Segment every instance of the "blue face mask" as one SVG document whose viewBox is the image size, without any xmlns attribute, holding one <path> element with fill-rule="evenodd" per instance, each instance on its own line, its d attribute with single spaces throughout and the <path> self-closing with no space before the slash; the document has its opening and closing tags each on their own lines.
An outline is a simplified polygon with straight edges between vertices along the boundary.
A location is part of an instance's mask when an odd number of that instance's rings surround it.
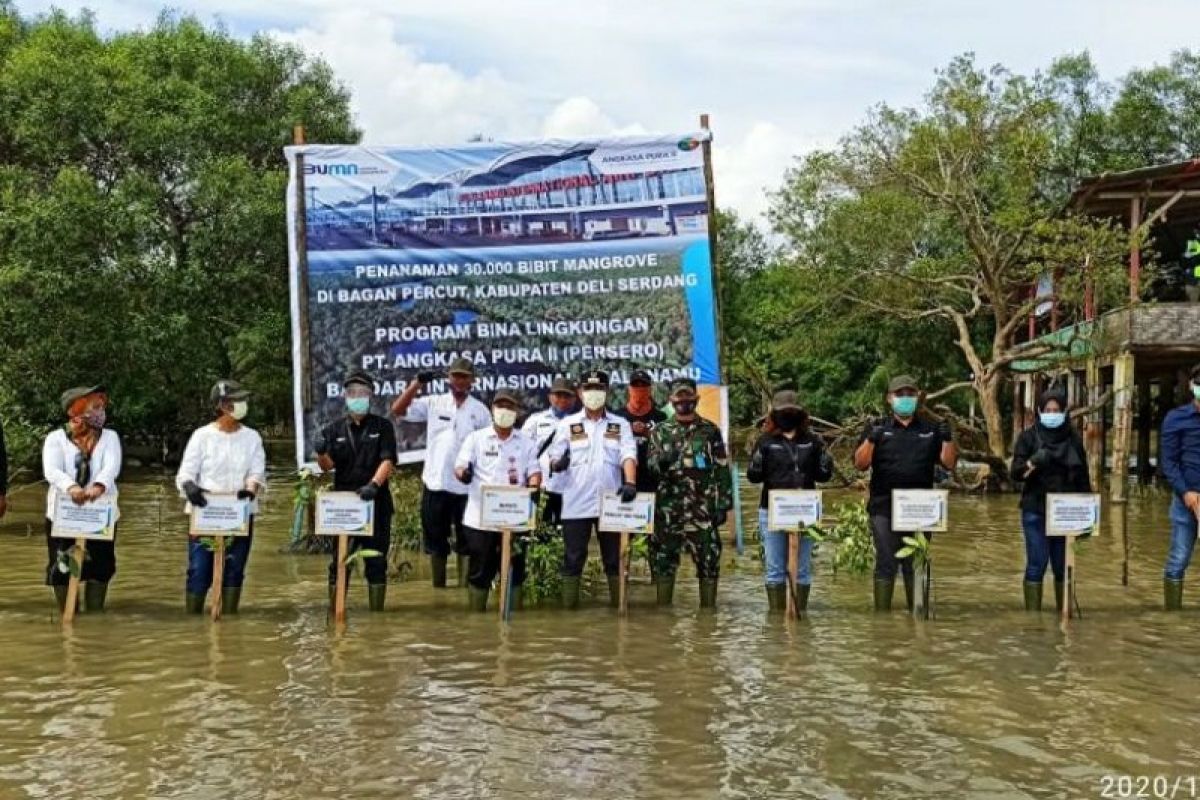
<svg viewBox="0 0 1200 800">
<path fill-rule="evenodd" d="M 556 419 L 562 419 L 570 413 L 568 410 L 561 410 L 556 407 L 551 406 L 551 410 L 553 415 Z"/>
<path fill-rule="evenodd" d="M 346 408 L 352 414 L 361 416 L 367 414 L 370 408 L 370 398 L 358 397 L 346 399 Z"/>
<path fill-rule="evenodd" d="M 902 417 L 908 417 L 913 415 L 917 408 L 918 402 L 918 398 L 914 396 L 897 396 L 892 399 L 891 404 L 893 409 L 896 414 Z"/>
<path fill-rule="evenodd" d="M 1200 400 L 1200 384 L 1194 383 L 1191 386 L 1192 393 L 1196 400 Z"/>
<path fill-rule="evenodd" d="M 1040 412 L 1039 417 L 1040 421 L 1043 426 L 1050 429 L 1055 429 L 1061 427 L 1066 420 L 1066 414 L 1063 412 Z"/>
</svg>

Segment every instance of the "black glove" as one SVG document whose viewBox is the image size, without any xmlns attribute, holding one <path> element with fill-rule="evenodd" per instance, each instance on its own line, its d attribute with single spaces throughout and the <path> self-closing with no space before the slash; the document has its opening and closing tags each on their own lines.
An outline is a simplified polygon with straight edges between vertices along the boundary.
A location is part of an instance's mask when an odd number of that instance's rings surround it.
<svg viewBox="0 0 1200 800">
<path fill-rule="evenodd" d="M 434 379 L 435 373 L 429 369 L 418 373 L 416 378 L 421 385 L 426 385 Z"/>
<path fill-rule="evenodd" d="M 879 424 L 873 424 L 868 432 L 867 440 L 876 446 L 880 444 L 884 437 L 884 426 Z"/>
<path fill-rule="evenodd" d="M 762 449 L 756 449 L 752 457 L 749 467 L 749 471 L 760 473 L 762 472 L 764 464 L 764 458 Z"/>
<path fill-rule="evenodd" d="M 713 526 L 718 528 L 724 526 L 728 517 L 728 512 L 724 510 L 720 510 L 713 513 Z"/>
<path fill-rule="evenodd" d="M 372 481 L 366 484 L 357 491 L 357 493 L 361 500 L 368 502 L 372 502 L 375 500 L 379 490 L 379 486 Z"/>
<path fill-rule="evenodd" d="M 459 479 L 461 483 L 468 484 L 472 483 L 474 472 L 473 463 L 469 463 L 462 471 L 462 475 Z"/>
<path fill-rule="evenodd" d="M 540 504 L 542 496 L 542 491 L 540 487 L 530 487 L 529 492 L 530 498 L 535 508 Z"/>
<path fill-rule="evenodd" d="M 562 473 L 567 471 L 571 462 L 571 453 L 570 448 L 567 448 L 561 457 L 551 463 L 551 468 L 554 473 Z"/>
<path fill-rule="evenodd" d="M 204 492 L 200 488 L 194 481 L 189 480 L 184 483 L 182 488 L 188 500 L 192 506 L 202 508 L 207 505 L 207 501 L 204 496 Z"/>
<path fill-rule="evenodd" d="M 827 449 L 821 452 L 819 466 L 822 473 L 827 473 L 832 474 L 835 470 L 834 460 L 831 453 Z"/>
<path fill-rule="evenodd" d="M 633 501 L 636 497 L 637 493 L 637 489 L 634 483 L 627 482 L 623 483 L 618 492 L 621 503 L 628 503 Z"/>
<path fill-rule="evenodd" d="M 239 500 L 247 500 L 251 501 L 255 500 L 256 496 L 255 492 L 245 489 L 244 489 L 237 492 L 236 498 Z"/>
<path fill-rule="evenodd" d="M 942 421 L 936 424 L 936 430 L 940 441 L 948 443 L 953 441 L 953 437 L 951 428 L 948 422 Z"/>
<path fill-rule="evenodd" d="M 1048 450 L 1042 448 L 1038 450 L 1029 458 L 1028 463 L 1036 467 L 1043 467 L 1047 465 L 1051 462 L 1051 456 Z"/>
</svg>

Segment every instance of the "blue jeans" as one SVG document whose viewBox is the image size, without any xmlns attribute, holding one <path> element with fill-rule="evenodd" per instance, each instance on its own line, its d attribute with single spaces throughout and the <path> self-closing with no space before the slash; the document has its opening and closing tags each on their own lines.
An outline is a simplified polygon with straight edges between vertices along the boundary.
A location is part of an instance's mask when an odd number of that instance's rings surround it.
<svg viewBox="0 0 1200 800">
<path fill-rule="evenodd" d="M 1026 561 L 1025 582 L 1042 583 L 1048 563 L 1051 567 L 1055 580 L 1060 582 L 1065 580 L 1065 553 L 1066 537 L 1047 537 L 1046 532 L 1046 522 L 1044 513 L 1036 511 L 1022 510 L 1021 516 L 1026 548 Z"/>
<path fill-rule="evenodd" d="M 206 594 L 212 584 L 214 552 L 203 545 L 199 538 L 189 538 L 186 591 L 191 594 Z M 250 536 L 227 537 L 225 552 L 226 558 L 223 575 L 223 588 L 241 588 L 244 582 L 245 570 L 252 543 L 254 518 L 251 517 Z"/>
<path fill-rule="evenodd" d="M 1164 579 L 1179 581 L 1183 580 L 1192 555 L 1198 532 L 1198 522 L 1196 517 L 1184 504 L 1180 496 L 1175 494 L 1170 509 L 1171 539 L 1164 571 Z"/>
<path fill-rule="evenodd" d="M 788 533 L 783 531 L 771 531 L 767 529 L 768 517 L 766 509 L 759 508 L 759 522 L 760 538 L 763 546 L 765 570 L 765 584 L 770 585 L 785 585 L 787 581 Z M 797 581 L 799 585 L 811 586 L 811 561 L 813 542 L 811 538 L 801 536 Z"/>
</svg>

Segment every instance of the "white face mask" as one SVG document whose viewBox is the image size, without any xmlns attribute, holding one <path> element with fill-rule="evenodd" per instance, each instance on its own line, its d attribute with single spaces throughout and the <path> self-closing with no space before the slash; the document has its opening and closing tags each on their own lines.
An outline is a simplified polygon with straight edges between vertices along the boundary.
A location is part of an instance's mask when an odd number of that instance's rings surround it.
<svg viewBox="0 0 1200 800">
<path fill-rule="evenodd" d="M 248 403 L 245 401 L 234 401 L 232 404 L 232 409 L 229 415 L 234 419 L 240 421 L 248 414 Z"/>
<path fill-rule="evenodd" d="M 581 393 L 584 406 L 589 410 L 594 411 L 604 408 L 606 401 L 606 392 L 602 390 L 588 390 Z"/>
<path fill-rule="evenodd" d="M 494 423 L 498 428 L 505 429 L 512 428 L 515 424 L 517 417 L 517 411 L 500 407 L 494 407 L 492 414 Z"/>
</svg>

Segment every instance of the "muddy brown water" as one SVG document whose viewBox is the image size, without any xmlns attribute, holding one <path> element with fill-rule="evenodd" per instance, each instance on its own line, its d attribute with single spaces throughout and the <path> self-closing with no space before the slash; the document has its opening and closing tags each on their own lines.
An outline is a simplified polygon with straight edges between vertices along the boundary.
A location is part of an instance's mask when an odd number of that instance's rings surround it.
<svg viewBox="0 0 1200 800">
<path fill-rule="evenodd" d="M 391 587 L 386 614 L 367 615 L 363 584 L 353 587 L 349 625 L 337 632 L 328 621 L 323 557 L 278 554 L 290 528 L 290 492 L 283 482 L 268 497 L 251 558 L 241 615 L 217 623 L 181 614 L 185 558 L 182 516 L 164 475 L 142 471 L 123 480 L 118 572 L 106 615 L 82 616 L 64 632 L 42 580 L 41 491 L 18 493 L 0 532 L 0 798 L 309 798 L 340 797 L 489 798 L 1116 797 L 1106 776 L 1161 776 L 1188 781 L 1200 795 L 1200 612 L 1161 613 L 1161 566 L 1168 539 L 1165 496 L 1140 496 L 1130 504 L 1131 586 L 1120 586 L 1120 543 L 1106 532 L 1078 555 L 1083 618 L 1062 629 L 1052 613 L 1028 615 L 1020 611 L 1023 552 L 1014 497 L 953 498 L 953 531 L 934 542 L 936 620 L 871 614 L 869 577 L 830 576 L 828 555 L 819 556 L 810 619 L 794 623 L 768 617 L 754 550 L 724 569 L 717 612 L 699 613 L 690 570 L 682 575 L 674 609 L 657 610 L 645 578 L 634 582 L 630 617 L 620 620 L 598 600 L 574 614 L 546 608 L 524 611 L 506 629 L 492 616 L 469 616 L 461 590 L 432 590 L 424 579 Z M 1200 608 L 1194 581 L 1184 603 Z"/>
</svg>

